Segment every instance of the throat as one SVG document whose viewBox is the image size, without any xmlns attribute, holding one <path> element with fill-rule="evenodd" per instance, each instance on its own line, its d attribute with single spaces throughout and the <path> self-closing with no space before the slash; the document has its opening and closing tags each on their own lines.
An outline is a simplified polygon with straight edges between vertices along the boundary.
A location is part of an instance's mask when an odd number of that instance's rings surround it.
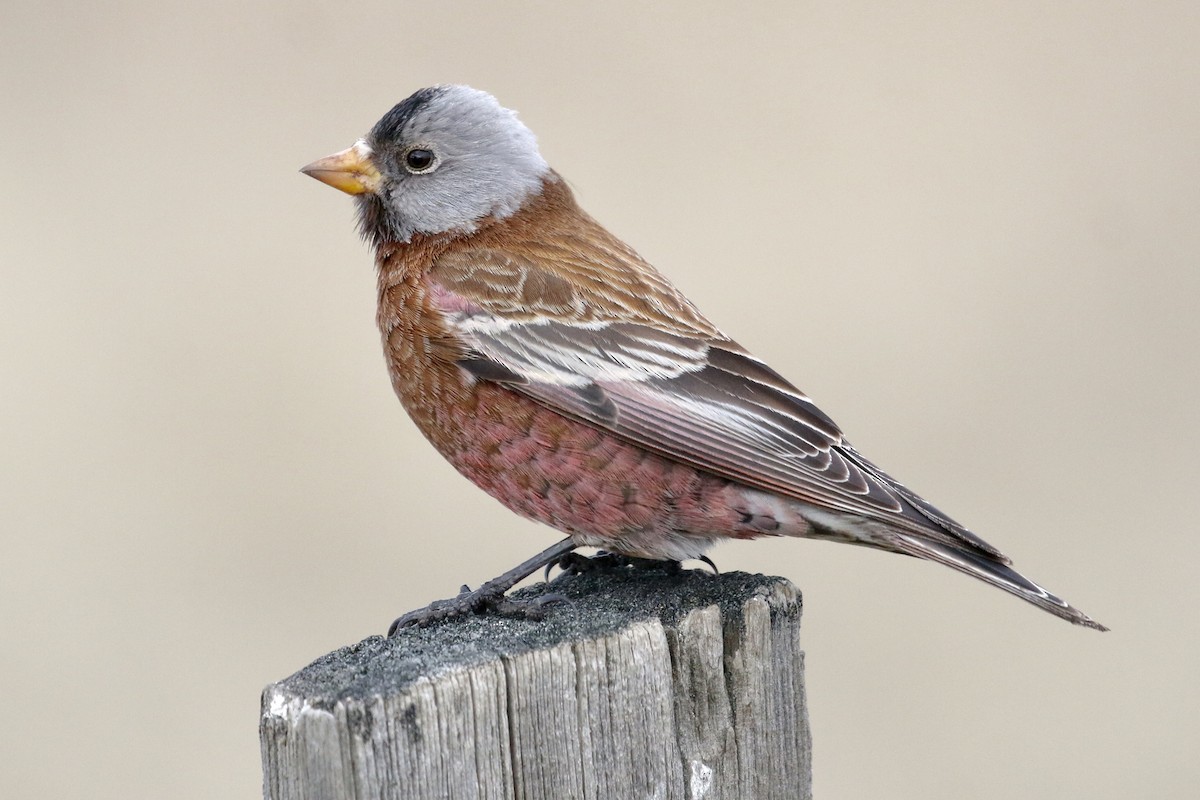
<svg viewBox="0 0 1200 800">
<path fill-rule="evenodd" d="M 373 193 L 358 196 L 357 201 L 358 230 L 363 239 L 378 249 L 388 242 L 407 242 L 411 237 L 411 233 L 402 236 L 402 227 L 381 197 Z"/>
<path fill-rule="evenodd" d="M 531 207 L 545 205 L 547 199 L 559 197 L 565 191 L 569 198 L 569 190 L 557 173 L 550 172 L 522 187 L 511 187 L 508 193 L 498 194 L 489 202 L 473 202 L 464 197 L 452 202 L 432 204 L 422 202 L 419 197 L 404 195 L 395 196 L 368 194 L 358 196 L 358 229 L 364 239 L 377 248 L 388 242 L 408 244 L 422 237 L 437 237 L 456 238 L 475 234 L 496 224 L 520 215 Z M 551 200 L 551 206 L 558 204 Z"/>
</svg>

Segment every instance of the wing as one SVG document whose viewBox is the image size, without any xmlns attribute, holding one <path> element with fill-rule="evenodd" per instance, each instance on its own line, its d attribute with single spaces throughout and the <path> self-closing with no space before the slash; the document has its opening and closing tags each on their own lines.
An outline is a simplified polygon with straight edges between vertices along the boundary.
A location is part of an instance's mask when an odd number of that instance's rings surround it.
<svg viewBox="0 0 1200 800">
<path fill-rule="evenodd" d="M 557 411 L 596 426 L 663 456 L 759 489 L 781 493 L 815 505 L 971 546 L 1005 562 L 1007 558 L 867 461 L 848 444 L 837 425 L 793 385 L 711 325 L 674 287 L 631 251 L 606 247 L 602 253 L 589 253 L 585 243 L 577 242 L 549 258 L 524 258 L 496 250 L 457 251 L 440 257 L 429 274 L 434 300 L 462 347 L 456 361 L 478 379 L 498 382 Z M 619 258 L 616 274 L 589 274 Z"/>
</svg>

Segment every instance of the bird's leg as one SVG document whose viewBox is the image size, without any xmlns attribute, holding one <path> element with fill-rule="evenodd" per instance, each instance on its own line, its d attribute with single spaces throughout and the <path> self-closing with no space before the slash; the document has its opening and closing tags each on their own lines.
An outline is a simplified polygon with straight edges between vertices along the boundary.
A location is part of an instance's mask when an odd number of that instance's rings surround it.
<svg viewBox="0 0 1200 800">
<path fill-rule="evenodd" d="M 401 627 L 424 626 L 443 619 L 491 610 L 506 615 L 540 618 L 546 605 L 564 600 L 561 595 L 544 595 L 535 599 L 524 601 L 510 599 L 504 595 L 516 584 L 544 566 L 557 563 L 573 551 L 578 546 L 569 537 L 471 591 L 468 586 L 464 586 L 457 597 L 435 601 L 425 608 L 409 612 L 396 619 L 388 629 L 388 637 L 393 636 Z"/>
</svg>

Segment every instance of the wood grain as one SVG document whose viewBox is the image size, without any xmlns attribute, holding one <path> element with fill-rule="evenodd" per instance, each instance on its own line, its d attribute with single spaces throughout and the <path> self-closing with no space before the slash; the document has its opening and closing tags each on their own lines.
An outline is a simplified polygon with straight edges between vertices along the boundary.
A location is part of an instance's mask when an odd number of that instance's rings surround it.
<svg viewBox="0 0 1200 800">
<path fill-rule="evenodd" d="M 734 573 L 718 576 L 692 571 L 669 573 L 622 568 L 559 579 L 550 588 L 571 598 L 539 622 L 481 616 L 403 632 L 392 640 L 374 637 L 323 657 L 296 674 L 264 689 L 260 730 L 266 799 L 279 800 L 486 798 L 499 800 L 601 798 L 740 800 L 811 798 L 811 752 L 799 639 L 800 595 L 786 579 Z M 542 584 L 521 593 L 535 596 L 547 590 Z"/>
</svg>

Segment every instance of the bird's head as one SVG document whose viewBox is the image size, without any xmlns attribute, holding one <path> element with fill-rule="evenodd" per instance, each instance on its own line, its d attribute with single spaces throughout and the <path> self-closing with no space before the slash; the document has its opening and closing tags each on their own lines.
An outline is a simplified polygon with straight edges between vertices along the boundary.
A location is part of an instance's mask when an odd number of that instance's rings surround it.
<svg viewBox="0 0 1200 800">
<path fill-rule="evenodd" d="M 537 147 L 536 138 L 511 110 L 503 108 L 490 94 L 464 86 L 450 85 L 421 89 L 391 109 L 366 136 L 347 149 L 307 165 L 301 171 L 333 187 L 357 197 L 361 234 L 376 244 L 387 241 L 408 242 L 414 234 L 471 233 L 486 218 L 504 219 L 517 211 L 527 199 L 539 193 L 549 170 Z"/>
</svg>

